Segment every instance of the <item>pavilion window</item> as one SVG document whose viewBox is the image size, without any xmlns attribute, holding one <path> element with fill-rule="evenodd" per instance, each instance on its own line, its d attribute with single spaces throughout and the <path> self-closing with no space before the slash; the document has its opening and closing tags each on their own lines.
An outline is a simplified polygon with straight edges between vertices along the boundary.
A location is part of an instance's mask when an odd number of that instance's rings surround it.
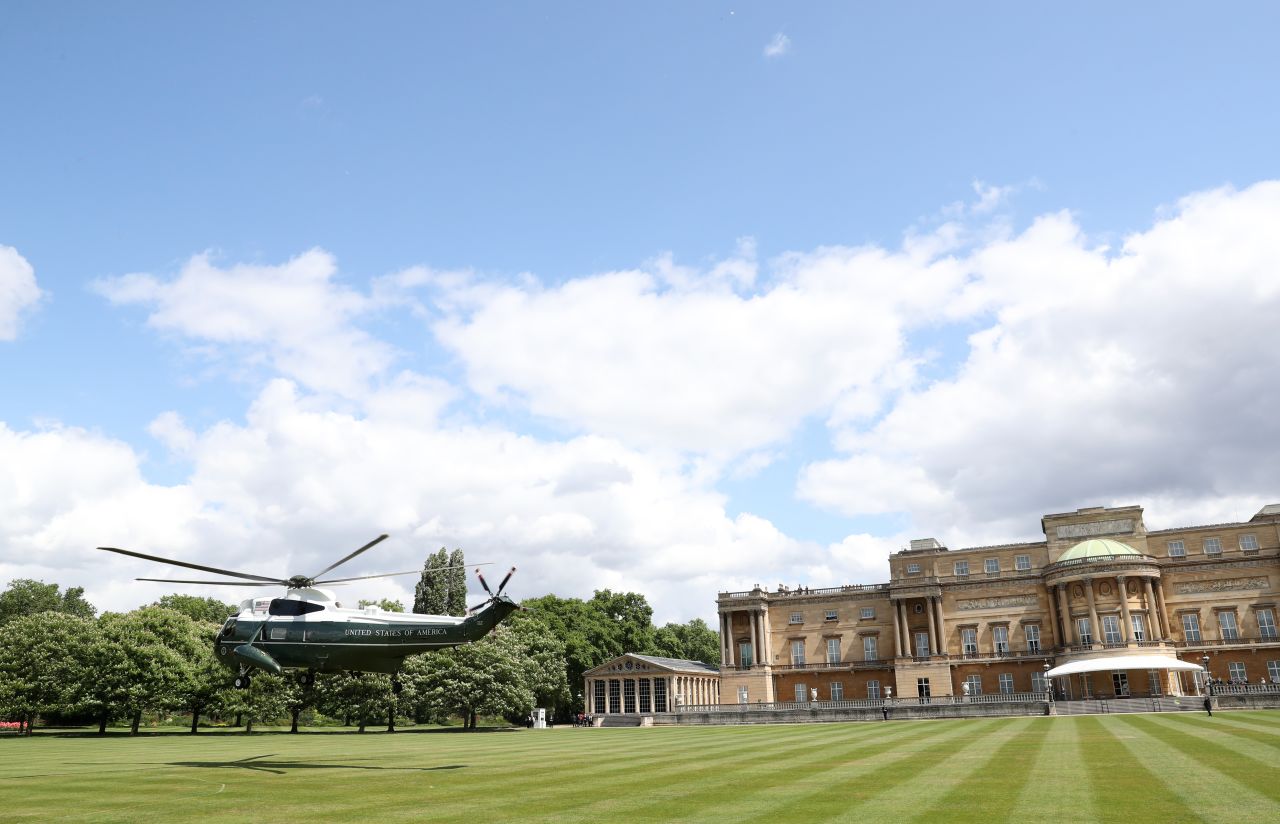
<svg viewBox="0 0 1280 824">
<path fill-rule="evenodd" d="M 1184 638 L 1186 642 L 1199 642 L 1202 640 L 1198 616 L 1194 613 L 1183 613 L 1181 617 L 1183 626 Z"/>
<path fill-rule="evenodd" d="M 639 680 L 639 711 L 642 713 L 648 713 L 652 712 L 651 690 L 651 682 L 648 678 Z"/>
<path fill-rule="evenodd" d="M 826 640 L 826 653 L 827 663 L 832 664 L 838 664 L 841 658 L 840 651 L 840 639 L 836 638 L 830 638 Z"/>
<path fill-rule="evenodd" d="M 1277 639 L 1277 630 L 1273 609 L 1257 609 L 1256 614 L 1259 629 L 1260 637 L 1266 639 Z"/>
<path fill-rule="evenodd" d="M 596 680 L 594 683 L 594 707 L 593 712 L 597 714 L 602 714 L 606 712 L 606 686 L 604 680 Z"/>
<path fill-rule="evenodd" d="M 616 714 L 621 712 L 621 684 L 619 680 L 612 678 L 609 682 L 609 713 Z"/>
<path fill-rule="evenodd" d="M 1132 630 L 1135 641 L 1142 642 L 1146 640 L 1144 620 L 1141 614 L 1135 613 L 1131 615 Z"/>
<path fill-rule="evenodd" d="M 1109 644 L 1118 644 L 1122 641 L 1119 625 L 1119 620 L 1117 616 L 1111 615 L 1102 616 L 1102 624 L 1104 636 L 1104 643 Z"/>
<path fill-rule="evenodd" d="M 625 713 L 636 713 L 636 686 L 634 680 L 629 678 L 623 681 L 624 692 L 623 693 Z"/>
<path fill-rule="evenodd" d="M 864 657 L 864 661 L 874 661 L 878 660 L 877 637 L 873 635 L 863 637 Z"/>
<path fill-rule="evenodd" d="M 1034 624 L 1025 625 L 1025 630 L 1028 651 L 1032 653 L 1037 653 L 1041 651 L 1040 630 L 1039 626 Z"/>
<path fill-rule="evenodd" d="M 1223 611 L 1218 613 L 1218 618 L 1222 640 L 1237 640 L 1239 636 L 1238 628 L 1235 611 Z"/>
<path fill-rule="evenodd" d="M 667 698 L 667 682 L 665 678 L 654 679 L 654 711 L 660 713 L 668 711 Z"/>
<path fill-rule="evenodd" d="M 997 655 L 1006 655 L 1009 651 L 1009 647 L 1008 626 L 998 625 L 992 628 L 994 646 L 994 650 Z"/>
</svg>

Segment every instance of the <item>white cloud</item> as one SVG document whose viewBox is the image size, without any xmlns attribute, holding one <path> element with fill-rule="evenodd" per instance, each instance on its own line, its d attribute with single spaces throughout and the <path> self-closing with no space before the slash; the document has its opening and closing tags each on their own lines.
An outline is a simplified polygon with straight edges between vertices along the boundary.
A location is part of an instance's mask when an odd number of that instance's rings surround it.
<svg viewBox="0 0 1280 824">
<path fill-rule="evenodd" d="M 815 462 L 803 471 L 797 489 L 810 500 L 851 515 L 895 510 L 912 514 L 919 529 L 981 541 L 1033 536 L 1039 514 L 1097 503 L 1151 503 L 1154 518 L 1166 524 L 1211 517 L 1245 518 L 1280 486 L 1280 470 L 1264 448 L 1280 436 L 1280 419 L 1270 412 L 1280 404 L 1280 350 L 1273 343 L 1274 319 L 1280 311 L 1280 238 L 1268 229 L 1280 220 L 1280 183 L 1263 183 L 1240 192 L 1224 189 L 1184 198 L 1172 215 L 1127 238 L 1119 251 L 1093 246 L 1067 213 L 1043 216 L 1018 236 L 980 246 L 964 262 L 974 277 L 946 311 L 955 318 L 993 316 L 994 322 L 970 338 L 968 357 L 953 377 L 906 392 L 870 430 L 847 426 L 838 435 L 847 457 Z"/>
<path fill-rule="evenodd" d="M 151 327 L 220 346 L 240 354 L 247 364 L 265 363 L 278 372 L 315 389 L 353 397 L 365 393 L 369 380 L 385 371 L 394 359 L 394 349 L 354 326 L 355 319 L 377 307 L 377 301 L 335 283 L 337 267 L 331 255 L 315 248 L 279 265 L 241 264 L 219 269 L 206 253 L 192 257 L 173 280 L 162 280 L 150 274 L 134 274 L 97 281 L 93 287 L 115 304 L 140 304 L 152 308 L 147 322 Z"/>
<path fill-rule="evenodd" d="M 776 58 L 784 56 L 790 52 L 791 44 L 791 39 L 785 34 L 781 32 L 775 34 L 771 40 L 766 44 L 763 50 L 763 55 L 767 58 Z"/>
<path fill-rule="evenodd" d="M 36 306 L 41 297 L 42 293 L 37 284 L 33 267 L 14 247 L 0 245 L 0 340 L 15 340 L 18 334 L 20 317 Z"/>
</svg>

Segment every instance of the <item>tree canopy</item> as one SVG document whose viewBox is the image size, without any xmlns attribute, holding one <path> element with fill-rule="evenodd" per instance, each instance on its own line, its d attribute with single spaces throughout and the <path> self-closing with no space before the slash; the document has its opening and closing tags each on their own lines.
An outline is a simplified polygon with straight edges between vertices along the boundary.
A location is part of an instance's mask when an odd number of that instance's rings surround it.
<svg viewBox="0 0 1280 824">
<path fill-rule="evenodd" d="M 86 618 L 93 618 L 97 609 L 83 598 L 84 587 L 70 587 L 64 592 L 60 592 L 58 584 L 49 584 L 29 579 L 17 579 L 10 582 L 9 586 L 0 596 L 0 626 L 18 617 L 48 612 L 56 612 Z"/>
</svg>

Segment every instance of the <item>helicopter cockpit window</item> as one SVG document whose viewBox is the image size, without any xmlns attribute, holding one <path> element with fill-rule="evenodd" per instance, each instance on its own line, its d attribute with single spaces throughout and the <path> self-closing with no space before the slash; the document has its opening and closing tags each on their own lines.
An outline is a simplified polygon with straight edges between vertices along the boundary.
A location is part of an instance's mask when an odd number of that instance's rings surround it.
<svg viewBox="0 0 1280 824">
<path fill-rule="evenodd" d="M 279 598 L 272 600 L 269 610 L 269 614 L 275 616 L 298 616 L 324 610 L 322 605 L 310 602 Z"/>
</svg>

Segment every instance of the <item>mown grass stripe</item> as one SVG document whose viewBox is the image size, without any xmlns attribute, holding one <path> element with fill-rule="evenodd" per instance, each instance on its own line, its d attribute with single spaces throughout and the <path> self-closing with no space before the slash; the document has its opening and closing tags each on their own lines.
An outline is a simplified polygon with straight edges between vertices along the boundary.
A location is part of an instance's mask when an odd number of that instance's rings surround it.
<svg viewBox="0 0 1280 824">
<path fill-rule="evenodd" d="M 1280 750 L 1280 730 L 1268 732 L 1251 727 L 1236 726 L 1225 720 L 1192 717 L 1147 716 L 1153 720 L 1177 731 L 1208 740 L 1217 740 L 1224 745 L 1238 752 L 1270 762 L 1274 762 L 1277 754 L 1269 750 Z M 1258 745 L 1268 749 L 1257 750 Z"/>
<path fill-rule="evenodd" d="M 954 761 L 949 762 L 941 777 L 954 785 L 930 806 L 915 816 L 914 821 L 935 821 L 946 817 L 950 811 L 958 808 L 979 812 L 993 821 L 1007 820 L 1021 789 L 1026 783 L 1038 759 L 1051 726 L 1048 719 L 1026 719 L 1011 737 L 970 770 L 962 773 L 954 771 Z"/>
<path fill-rule="evenodd" d="M 1141 731 L 1150 737 L 1186 756 L 1185 762 L 1189 771 L 1194 771 L 1197 765 L 1201 774 L 1206 769 L 1217 771 L 1225 785 L 1235 785 L 1232 795 L 1238 795 L 1246 787 L 1272 801 L 1280 801 L 1280 773 L 1275 766 L 1253 756 L 1238 753 L 1223 745 L 1198 736 L 1191 736 L 1157 723 L 1151 719 L 1138 716 L 1121 719 L 1127 726 Z M 1195 780 L 1190 776 L 1179 776 L 1180 781 Z"/>
<path fill-rule="evenodd" d="M 1204 821 L 1197 811 L 1168 789 L 1163 780 L 1131 755 L 1130 751 L 1111 729 L 1118 716 L 1085 716 L 1077 719 L 1081 735 L 1081 747 L 1087 768 L 1091 794 L 1094 799 L 1094 811 L 1100 821 L 1120 821 L 1126 819 L 1125 812 L 1132 809 L 1135 799 L 1140 799 L 1146 819 L 1176 822 Z"/>
<path fill-rule="evenodd" d="M 1078 717 L 1044 719 L 1048 732 L 1032 767 L 1025 779 L 1014 809 L 1006 819 L 1020 821 L 1091 822 L 1098 820 L 1090 785 Z"/>
</svg>

